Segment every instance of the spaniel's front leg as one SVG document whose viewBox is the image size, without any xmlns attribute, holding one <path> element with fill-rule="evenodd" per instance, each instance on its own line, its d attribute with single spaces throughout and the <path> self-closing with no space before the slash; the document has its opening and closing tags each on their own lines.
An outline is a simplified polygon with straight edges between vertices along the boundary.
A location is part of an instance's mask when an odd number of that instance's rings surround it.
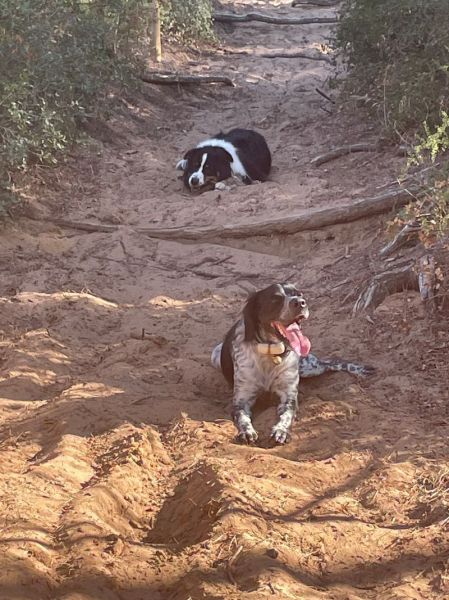
<svg viewBox="0 0 449 600">
<path fill-rule="evenodd" d="M 251 443 L 257 441 L 258 435 L 252 424 L 251 417 L 251 410 L 257 398 L 258 390 L 255 386 L 248 385 L 248 382 L 239 382 L 237 378 L 234 383 L 234 389 L 232 413 L 233 419 L 238 431 L 237 439 L 241 442 Z"/>
<path fill-rule="evenodd" d="M 297 372 L 289 370 L 285 373 L 283 378 L 281 379 L 273 390 L 278 396 L 280 401 L 277 412 L 278 412 L 279 419 L 272 429 L 271 437 L 279 444 L 285 444 L 288 440 L 291 428 L 298 406 L 298 389 L 299 379 Z"/>
</svg>

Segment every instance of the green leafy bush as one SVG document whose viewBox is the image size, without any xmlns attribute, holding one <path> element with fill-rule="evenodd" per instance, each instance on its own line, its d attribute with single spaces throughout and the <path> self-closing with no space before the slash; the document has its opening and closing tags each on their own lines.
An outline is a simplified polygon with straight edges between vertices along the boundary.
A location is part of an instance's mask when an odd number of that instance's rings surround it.
<svg viewBox="0 0 449 600">
<path fill-rule="evenodd" d="M 418 218 L 422 225 L 422 236 L 425 241 L 431 241 L 446 234 L 449 229 L 449 180 L 447 170 L 437 161 L 449 148 L 449 6 L 447 0 L 345 0 L 336 37 L 336 45 L 341 51 L 348 67 L 348 75 L 343 82 L 344 92 L 368 97 L 370 106 L 379 117 L 384 130 L 399 137 L 403 134 L 415 134 L 416 146 L 407 167 L 434 163 L 436 168 L 429 172 L 428 191 L 421 200 L 411 205 L 399 214 L 395 222 L 399 224 L 411 218 Z"/>
<path fill-rule="evenodd" d="M 400 132 L 420 128 L 425 121 L 430 128 L 439 124 L 441 110 L 447 108 L 449 96 L 449 13 L 447 0 L 345 0 L 336 38 L 337 47 L 342 50 L 350 71 L 345 83 L 346 90 L 361 95 L 367 94 L 371 100 L 371 105 L 379 114 L 385 127 L 392 131 Z"/>
<path fill-rule="evenodd" d="M 107 104 L 107 84 L 125 81 L 136 64 L 134 46 L 129 40 L 139 38 L 144 22 L 135 18 L 145 3 L 141 0 L 116 0 L 112 2 L 92 2 L 84 0 L 0 0 L 0 124 L 0 185 L 4 192 L 8 187 L 8 171 L 26 168 L 31 162 L 54 163 L 60 152 L 80 136 L 79 121 L 88 116 L 103 113 Z"/>
<path fill-rule="evenodd" d="M 215 38 L 212 17 L 212 8 L 210 0 L 162 0 L 161 18 L 164 32 L 170 37 L 177 41 L 186 42 L 212 42 Z"/>
<path fill-rule="evenodd" d="M 151 0 L 0 0 L 0 144 L 0 208 L 4 206 L 10 190 L 10 174 L 18 169 L 25 169 L 32 163 L 55 164 L 67 147 L 83 135 L 79 124 L 86 118 L 105 115 L 110 108 L 109 91 L 138 80 L 136 76 L 143 67 L 147 55 Z M 166 0 L 163 5 L 165 31 L 182 39 L 203 39 L 212 37 L 211 7 L 208 0 Z"/>
</svg>

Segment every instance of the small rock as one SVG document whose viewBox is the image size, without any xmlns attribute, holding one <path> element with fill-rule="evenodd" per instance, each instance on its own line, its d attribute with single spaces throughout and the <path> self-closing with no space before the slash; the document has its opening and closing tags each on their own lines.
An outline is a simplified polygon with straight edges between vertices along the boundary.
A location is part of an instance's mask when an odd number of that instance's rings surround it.
<svg viewBox="0 0 449 600">
<path fill-rule="evenodd" d="M 266 555 L 270 557 L 271 558 L 275 559 L 279 556 L 279 552 L 275 549 L 274 548 L 270 548 L 266 550 Z"/>
</svg>

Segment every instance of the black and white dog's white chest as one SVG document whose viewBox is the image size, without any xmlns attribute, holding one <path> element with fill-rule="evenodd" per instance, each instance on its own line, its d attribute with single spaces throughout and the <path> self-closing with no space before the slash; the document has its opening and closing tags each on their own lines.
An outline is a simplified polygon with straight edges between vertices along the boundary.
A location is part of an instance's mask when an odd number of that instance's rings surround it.
<svg viewBox="0 0 449 600">
<path fill-rule="evenodd" d="M 256 131 L 244 129 L 234 129 L 227 133 L 220 133 L 214 137 L 201 142 L 194 148 L 188 151 L 178 163 L 176 167 L 184 172 L 183 179 L 185 186 L 191 191 L 203 191 L 214 188 L 215 184 L 235 175 L 245 183 L 249 184 L 255 181 L 266 181 L 271 168 L 271 153 L 263 136 Z"/>
</svg>

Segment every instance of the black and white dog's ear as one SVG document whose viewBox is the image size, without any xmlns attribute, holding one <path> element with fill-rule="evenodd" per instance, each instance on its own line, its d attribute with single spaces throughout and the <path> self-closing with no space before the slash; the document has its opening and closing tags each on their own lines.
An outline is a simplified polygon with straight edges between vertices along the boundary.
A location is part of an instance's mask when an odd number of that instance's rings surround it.
<svg viewBox="0 0 449 600">
<path fill-rule="evenodd" d="M 187 166 L 189 157 L 192 153 L 194 151 L 190 150 L 188 151 L 187 151 L 183 158 L 179 161 L 178 162 L 176 166 L 176 170 L 180 170 L 185 171 Z"/>
<path fill-rule="evenodd" d="M 233 159 L 231 155 L 227 151 L 223 150 L 220 154 L 220 159 L 224 159 L 217 162 L 217 176 L 220 181 L 230 178 L 232 175 L 232 170 L 231 166 Z"/>
<path fill-rule="evenodd" d="M 220 166 L 217 172 L 218 179 L 222 181 L 231 177 L 232 175 L 232 170 L 229 162 Z"/>
<path fill-rule="evenodd" d="M 244 340 L 248 342 L 255 340 L 257 336 L 258 316 L 258 303 L 257 292 L 251 295 L 248 300 L 243 310 L 243 317 L 245 329 L 245 335 Z"/>
</svg>

